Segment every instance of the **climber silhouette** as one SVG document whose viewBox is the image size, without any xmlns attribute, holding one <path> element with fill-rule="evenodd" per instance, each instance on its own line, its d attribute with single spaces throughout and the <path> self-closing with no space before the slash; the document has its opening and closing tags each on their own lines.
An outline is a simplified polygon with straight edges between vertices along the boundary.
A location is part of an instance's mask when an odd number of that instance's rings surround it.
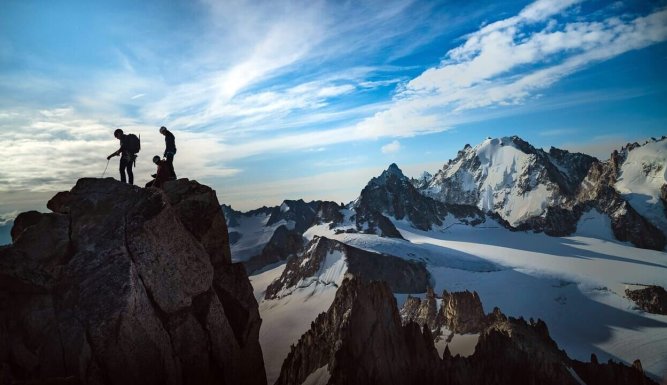
<svg viewBox="0 0 667 385">
<path fill-rule="evenodd" d="M 120 142 L 120 148 L 116 151 L 107 157 L 108 161 L 111 157 L 121 155 L 119 166 L 120 176 L 121 182 L 126 183 L 126 172 L 129 184 L 133 184 L 133 175 L 132 168 L 136 162 L 137 154 L 140 150 L 140 140 L 135 134 L 129 134 L 125 135 L 122 129 L 117 129 L 114 131 L 114 135 Z"/>
<path fill-rule="evenodd" d="M 177 151 L 175 144 L 175 137 L 166 127 L 162 126 L 158 131 L 165 136 L 165 147 L 164 156 L 166 159 L 169 168 L 170 178 L 172 179 L 176 179 L 176 175 L 174 170 L 173 161 L 175 155 Z"/>
<path fill-rule="evenodd" d="M 147 183 L 145 187 L 152 187 L 161 188 L 165 182 L 171 178 L 170 173 L 170 169 L 167 161 L 161 159 L 157 154 L 153 158 L 153 163 L 157 165 L 157 170 L 156 174 L 152 174 L 153 180 Z"/>
</svg>

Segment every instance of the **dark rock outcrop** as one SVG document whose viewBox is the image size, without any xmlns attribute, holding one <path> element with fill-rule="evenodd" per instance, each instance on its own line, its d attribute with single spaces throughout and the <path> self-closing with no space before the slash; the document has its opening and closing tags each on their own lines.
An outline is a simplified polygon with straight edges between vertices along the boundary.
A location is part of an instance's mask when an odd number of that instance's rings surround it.
<svg viewBox="0 0 667 385">
<path fill-rule="evenodd" d="M 666 242 L 665 235 L 654 225 L 641 216 L 613 187 L 618 174 L 619 162 L 622 162 L 622 156 L 616 151 L 607 162 L 593 164 L 577 192 L 574 207 L 579 206 L 579 210 L 584 211 L 582 207 L 594 208 L 610 217 L 612 224 L 612 230 L 616 238 L 622 241 L 629 241 L 638 247 L 657 250 L 664 250 Z"/>
<path fill-rule="evenodd" d="M 454 292 L 450 293 L 444 290 L 442 297 L 442 305 L 440 311 L 440 315 L 443 320 L 444 326 L 451 331 L 462 334 L 467 333 L 477 333 L 485 326 L 485 316 L 480 298 L 476 292 L 471 292 L 467 291 L 461 292 Z"/>
<path fill-rule="evenodd" d="M 277 385 L 300 384 L 315 370 L 326 366 L 331 376 L 327 384 L 432 384 L 437 376 L 431 369 L 437 367 L 438 357 L 428 331 L 424 335 L 416 324 L 402 326 L 395 300 L 389 286 L 380 282 L 364 283 L 358 279 L 346 279 L 337 292 L 334 301 L 328 311 L 319 315 L 312 325 L 311 329 L 302 336 L 297 345 L 292 348 L 283 364 Z"/>
<path fill-rule="evenodd" d="M 261 321 L 251 287 L 243 266 L 231 263 L 226 225 L 214 191 L 193 181 L 181 180 L 166 183 L 163 190 L 134 187 L 108 179 L 80 179 L 71 191 L 57 194 L 47 205 L 54 213 L 43 214 L 27 213 L 17 218 L 13 245 L 0 249 L 0 372 L 12 381 L 23 383 L 176 384 L 264 384 L 266 380 L 258 337 Z"/>
<path fill-rule="evenodd" d="M 344 279 L 328 312 L 319 315 L 289 354 L 283 364 L 280 376 L 276 384 L 283 385 L 301 384 L 313 371 L 325 369 L 329 377 L 327 384 L 418 384 L 489 385 L 516 384 L 579 385 L 578 379 L 568 368 L 575 365 L 550 337 L 546 324 L 542 320 L 528 322 L 503 315 L 497 308 L 487 316 L 474 353 L 470 357 L 453 356 L 446 349 L 442 358 L 438 357 L 428 325 L 422 328 L 412 322 L 402 324 L 395 300 L 388 286 L 379 282 L 365 283 L 358 279 Z M 635 384 L 638 377 L 624 374 L 637 369 L 614 363 L 623 369 L 612 369 L 621 376 L 614 383 L 628 385 Z M 649 379 L 642 375 L 640 380 L 653 385 Z M 595 367 L 591 372 L 593 377 L 598 379 Z"/>
<path fill-rule="evenodd" d="M 620 385 L 624 384 L 647 385 L 658 385 L 656 382 L 645 376 L 640 360 L 635 360 L 632 366 L 628 366 L 610 361 L 607 363 L 598 363 L 597 359 L 593 353 L 591 358 L 591 362 L 583 362 L 576 360 L 572 360 L 572 367 L 584 383 L 588 385 Z"/>
<path fill-rule="evenodd" d="M 489 139 L 473 149 L 467 145 L 434 176 L 426 186 L 415 183 L 421 187 L 420 192 L 442 202 L 474 205 L 485 209 L 504 226 L 512 230 L 544 232 L 553 236 L 564 236 L 574 233 L 582 214 L 593 209 L 610 216 L 612 224 L 612 231 L 618 240 L 631 242 L 638 247 L 659 250 L 663 250 L 666 244 L 666 234 L 636 211 L 614 187 L 629 152 L 642 146 L 637 143 L 628 144 L 619 151 L 614 151 L 609 160 L 602 162 L 588 155 L 551 148 L 548 153 L 531 145 L 517 136 L 507 138 Z M 503 170 L 502 181 L 491 186 L 486 183 L 493 161 L 508 161 L 503 157 L 494 160 L 492 155 L 509 145 L 526 155 L 524 164 L 493 164 Z M 540 186 L 544 191 L 542 212 L 518 218 L 510 212 L 514 202 Z M 663 196 L 667 196 L 667 188 L 665 186 Z M 495 175 L 495 179 L 499 179 L 501 175 Z M 665 210 L 667 216 L 667 206 L 662 206 Z M 650 165 L 646 167 L 661 167 Z"/>
<path fill-rule="evenodd" d="M 295 288 L 299 282 L 331 284 L 336 284 L 331 282 L 318 282 L 318 277 L 326 266 L 326 257 L 339 252 L 339 257 L 345 259 L 346 273 L 368 282 L 373 281 L 386 281 L 395 293 L 418 293 L 426 291 L 431 279 L 430 275 L 423 264 L 389 255 L 371 252 L 356 248 L 335 240 L 316 236 L 305 246 L 305 252 L 289 260 L 286 267 L 279 278 L 268 286 L 265 297 L 267 299 L 276 299 L 283 290 Z"/>
<path fill-rule="evenodd" d="M 441 298 L 441 307 L 437 308 L 437 297 L 430 287 L 423 300 L 409 296 L 400 311 L 401 316 L 404 324 L 414 322 L 421 326 L 426 324 L 436 340 L 442 337 L 442 328 L 446 328 L 451 332 L 460 334 L 473 333 L 480 333 L 487 324 L 487 321 L 480 298 L 476 292 L 465 291 L 461 292 L 451 292 L 443 291 Z"/>
<path fill-rule="evenodd" d="M 639 308 L 649 313 L 667 315 L 667 292 L 662 286 L 649 286 L 645 288 L 634 290 L 626 289 L 625 292 L 626 296 L 635 302 Z"/>
<path fill-rule="evenodd" d="M 260 251 L 243 262 L 248 272 L 252 273 L 269 265 L 286 260 L 303 250 L 304 242 L 303 233 L 311 226 L 329 223 L 331 228 L 342 222 L 343 218 L 341 212 L 342 206 L 330 201 L 312 201 L 307 203 L 302 200 L 285 200 L 280 206 L 270 207 L 264 207 L 244 213 L 237 211 L 226 205 L 222 205 L 223 211 L 232 217 L 227 222 L 228 227 L 238 227 L 243 218 L 264 215 L 268 217 L 264 226 L 269 227 L 276 227 L 267 244 L 259 244 Z M 232 244 L 239 241 L 244 235 L 237 231 L 232 231 L 229 236 Z"/>
<path fill-rule="evenodd" d="M 269 241 L 258 255 L 252 257 L 248 260 L 243 262 L 248 272 L 252 273 L 264 267 L 287 259 L 296 255 L 303 249 L 304 239 L 301 232 L 289 229 L 284 225 L 280 225 L 274 232 Z"/>
<path fill-rule="evenodd" d="M 424 195 L 414 186 L 412 181 L 403 174 L 396 164 L 392 164 L 379 176 L 371 179 L 363 190 L 354 205 L 356 216 L 357 227 L 362 228 L 373 215 L 377 216 L 386 214 L 399 220 L 406 219 L 416 228 L 425 231 L 429 230 L 434 226 L 443 226 L 443 221 L 448 214 L 452 214 L 464 223 L 475 225 L 484 222 L 484 216 L 476 207 L 463 204 L 444 204 Z"/>
<path fill-rule="evenodd" d="M 426 325 L 432 333 L 438 333 L 442 326 L 442 319 L 439 315 L 435 293 L 431 287 L 429 287 L 425 297 L 422 301 L 420 298 L 409 296 L 400 310 L 400 315 L 404 325 L 413 322 L 421 326 Z"/>
</svg>

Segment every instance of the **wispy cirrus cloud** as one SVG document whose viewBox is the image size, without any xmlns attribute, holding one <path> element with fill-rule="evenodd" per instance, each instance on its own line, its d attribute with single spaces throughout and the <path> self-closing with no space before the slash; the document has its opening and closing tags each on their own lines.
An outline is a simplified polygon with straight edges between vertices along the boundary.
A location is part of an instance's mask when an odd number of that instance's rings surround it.
<svg viewBox="0 0 667 385">
<path fill-rule="evenodd" d="M 578 12 L 571 7 L 581 1 L 561 1 L 539 0 L 524 8 L 519 14 L 487 25 L 466 36 L 462 44 L 448 51 L 440 65 L 426 70 L 414 78 L 402 84 L 391 104 L 356 123 L 335 128 L 295 134 L 277 135 L 270 139 L 252 140 L 240 146 L 234 156 L 253 155 L 259 152 L 279 151 L 286 148 L 300 148 L 299 143 L 315 140 L 327 144 L 392 137 L 399 138 L 444 131 L 457 124 L 478 120 L 477 110 L 519 105 L 533 98 L 558 81 L 576 72 L 625 53 L 667 40 L 667 10 L 659 9 L 643 16 L 617 15 L 600 18 L 599 14 L 593 15 L 577 14 L 573 16 L 567 12 Z"/>
<path fill-rule="evenodd" d="M 156 131 L 161 124 L 176 129 L 179 147 L 177 172 L 196 178 L 232 176 L 240 173 L 239 160 L 259 155 L 323 148 L 347 142 L 389 142 L 384 152 L 400 148 L 399 139 L 440 132 L 462 124 L 526 111 L 526 104 L 539 105 L 539 97 L 557 82 L 597 63 L 667 40 L 667 10 L 656 8 L 628 15 L 611 6 L 587 15 L 579 0 L 538 0 L 510 16 L 479 27 L 469 27 L 466 15 L 452 15 L 447 8 L 436 9 L 437 2 L 393 1 L 330 2 L 325 0 L 288 2 L 206 1 L 187 3 L 189 12 L 173 19 L 194 18 L 173 28 L 155 28 L 156 22 L 137 15 L 142 33 L 116 22 L 102 49 L 92 50 L 115 64 L 95 66 L 52 63 L 0 38 L 0 60 L 26 60 L 26 67 L 0 75 L 0 141 L 14 149 L 15 156 L 0 158 L 0 189 L 64 189 L 80 176 L 96 176 L 104 168 L 104 157 L 117 146 L 111 134 L 116 127 L 143 134 L 142 157 L 161 153 L 163 144 Z M 420 49 L 454 26 L 465 28 L 458 40 L 438 42 L 438 53 L 422 60 Z M 140 164 L 138 175 L 151 174 L 151 164 Z M 597 99 L 587 94 L 581 103 Z"/>
<path fill-rule="evenodd" d="M 667 40 L 667 10 L 658 10 L 648 15 L 633 18 L 613 16 L 599 21 L 585 21 L 585 15 L 578 15 L 576 21 L 558 19 L 555 15 L 577 1 L 557 2 L 540 0 L 525 8 L 519 15 L 490 24 L 469 35 L 463 44 L 449 51 L 440 65 L 427 70 L 406 84 L 404 90 L 397 96 L 395 104 L 389 110 L 381 112 L 366 122 L 377 130 L 388 134 L 397 132 L 394 126 L 411 127 L 414 134 L 447 128 L 451 117 L 476 109 L 521 104 L 561 79 L 571 74 L 601 61 L 607 60 L 627 52 Z M 422 124 L 410 124 L 414 117 L 432 117 Z M 393 116 L 389 121 L 386 115 Z"/>
<path fill-rule="evenodd" d="M 541 136 L 548 137 L 553 137 L 560 136 L 576 134 L 577 130 L 569 128 L 562 128 L 560 129 L 555 129 L 547 130 L 539 132 L 540 137 Z"/>
</svg>

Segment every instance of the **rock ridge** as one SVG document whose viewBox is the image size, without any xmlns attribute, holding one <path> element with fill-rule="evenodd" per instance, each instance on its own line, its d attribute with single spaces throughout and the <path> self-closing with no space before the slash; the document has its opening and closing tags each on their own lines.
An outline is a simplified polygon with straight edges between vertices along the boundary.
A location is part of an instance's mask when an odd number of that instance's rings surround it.
<svg viewBox="0 0 667 385">
<path fill-rule="evenodd" d="M 30 212 L 19 215 L 12 233 L 14 244 L 0 249 L 0 376 L 12 382 L 116 384 L 233 384 L 237 383 L 266 384 L 258 337 L 261 318 L 243 265 L 231 263 L 227 226 L 214 191 L 208 187 L 185 179 L 165 183 L 164 190 L 138 188 L 110 179 L 83 178 L 69 191 L 59 193 L 48 202 L 49 214 Z"/>
<path fill-rule="evenodd" d="M 310 328 L 292 348 L 284 362 L 277 385 L 301 384 L 315 371 L 324 372 L 325 384 L 424 384 L 485 385 L 518 384 L 579 385 L 581 378 L 587 378 L 587 383 L 597 384 L 608 378 L 616 378 L 614 384 L 657 384 L 644 375 L 639 362 L 631 366 L 611 362 L 606 366 L 594 362 L 586 363 L 570 360 L 551 338 L 545 322 L 507 317 L 497 308 L 487 315 L 474 353 L 470 357 L 452 356 L 447 348 L 439 358 L 428 324 L 421 327 L 413 322 L 403 323 L 393 295 L 388 285 L 382 282 L 367 283 L 355 278 L 346 278 L 342 283 L 329 310 L 319 315 Z M 426 313 L 433 314 L 431 303 Z M 468 299 L 472 293 L 462 294 Z"/>
</svg>

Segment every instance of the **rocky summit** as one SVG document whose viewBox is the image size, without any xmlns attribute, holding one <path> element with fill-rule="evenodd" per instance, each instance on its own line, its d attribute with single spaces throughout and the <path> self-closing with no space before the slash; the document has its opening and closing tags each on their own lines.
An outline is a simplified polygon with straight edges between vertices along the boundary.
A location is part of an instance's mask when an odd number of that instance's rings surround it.
<svg viewBox="0 0 667 385">
<path fill-rule="evenodd" d="M 258 335 L 261 322 L 256 301 L 244 267 L 231 261 L 227 226 L 214 191 L 208 187 L 186 179 L 165 183 L 164 190 L 139 188 L 108 179 L 80 179 L 71 191 L 59 193 L 47 204 L 52 213 L 27 212 L 19 215 L 12 230 L 13 244 L 0 249 L 0 383 L 166 384 L 265 384 L 266 380 Z"/>
</svg>

